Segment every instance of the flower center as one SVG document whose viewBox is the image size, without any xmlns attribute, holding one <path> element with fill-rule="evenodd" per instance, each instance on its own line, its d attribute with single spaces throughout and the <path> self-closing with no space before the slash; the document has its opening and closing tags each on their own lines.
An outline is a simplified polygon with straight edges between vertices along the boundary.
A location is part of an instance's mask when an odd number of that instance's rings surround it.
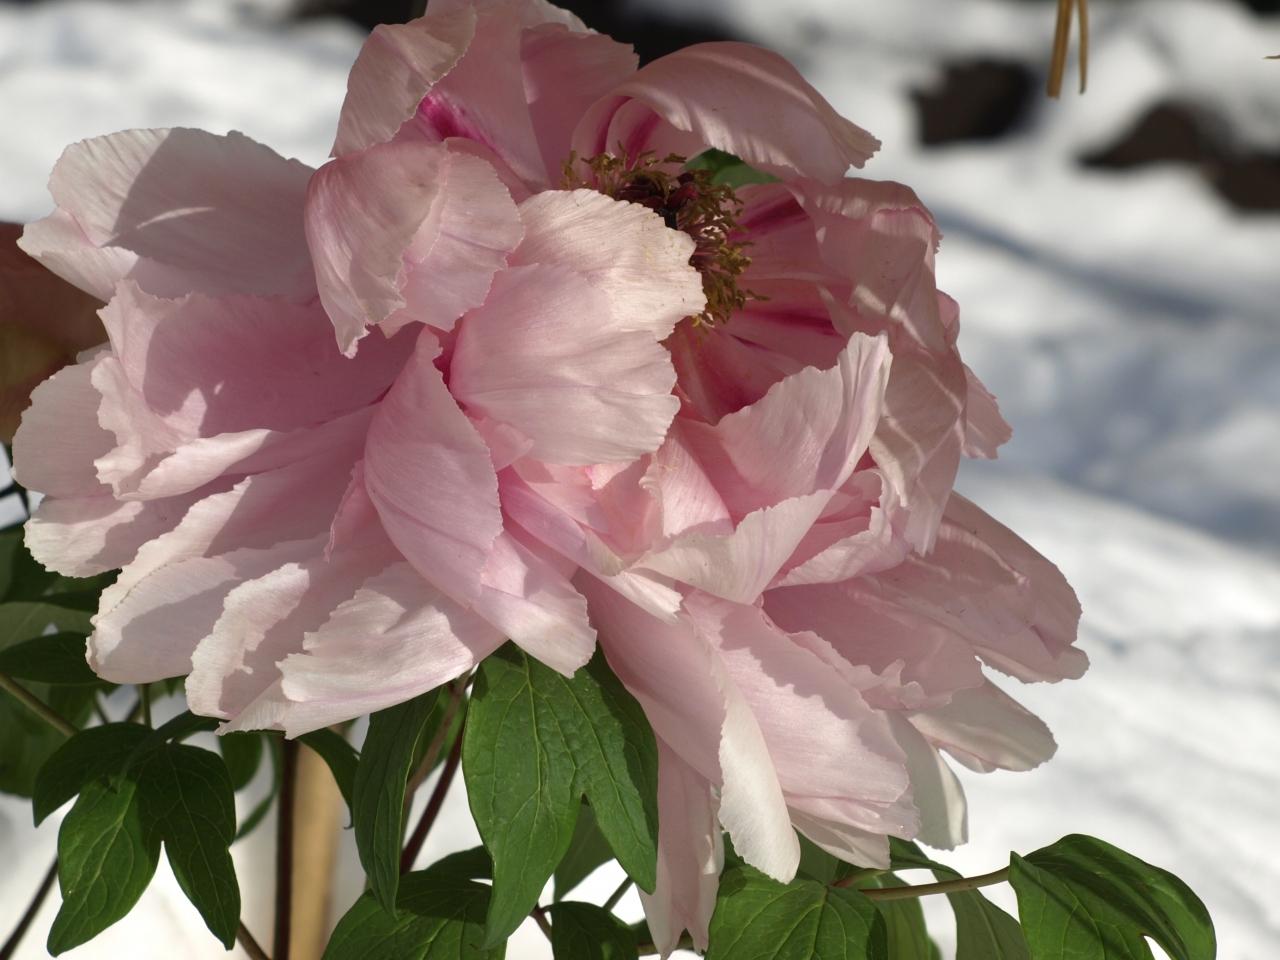
<svg viewBox="0 0 1280 960">
<path fill-rule="evenodd" d="M 696 242 L 690 263 L 700 273 L 707 306 L 701 313 L 688 318 L 694 326 L 710 326 L 728 321 L 732 314 L 759 295 L 739 286 L 739 279 L 751 262 L 745 251 L 748 244 L 740 238 L 737 220 L 743 205 L 730 185 L 713 183 L 714 172 L 707 169 L 687 169 L 685 157 L 672 154 L 660 160 L 648 151 L 632 159 L 606 152 L 584 160 L 572 154 L 564 166 L 562 185 L 565 189 L 588 188 L 619 200 L 633 202 L 652 209 L 662 217 L 668 227 L 685 233 Z"/>
</svg>

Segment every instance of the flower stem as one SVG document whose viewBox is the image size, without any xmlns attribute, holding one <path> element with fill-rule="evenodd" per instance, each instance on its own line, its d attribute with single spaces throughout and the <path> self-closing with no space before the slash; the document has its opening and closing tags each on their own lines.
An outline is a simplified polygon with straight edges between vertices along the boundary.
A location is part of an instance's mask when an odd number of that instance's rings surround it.
<svg viewBox="0 0 1280 960">
<path fill-rule="evenodd" d="M 445 741 L 465 695 L 470 679 L 458 678 L 450 687 L 449 698 L 441 722 L 421 761 L 411 775 L 406 785 L 405 803 L 406 813 L 416 792 L 438 761 Z"/>
<path fill-rule="evenodd" d="M 402 853 L 400 864 L 401 873 L 409 872 L 412 868 L 432 826 L 437 817 L 460 762 L 462 742 L 461 731 L 455 739 L 436 785 L 419 820 Z"/>
<path fill-rule="evenodd" d="M 297 741 L 283 740 L 281 746 L 281 782 L 278 803 L 276 860 L 275 915 L 273 955 L 281 960 L 288 960 L 290 951 L 293 873 L 294 810 L 299 746 Z"/>
<path fill-rule="evenodd" d="M 237 928 L 236 940 L 252 960 L 270 960 L 270 958 L 245 925 L 242 921 Z"/>
<path fill-rule="evenodd" d="M 615 890 L 604 903 L 601 907 L 606 911 L 612 911 L 628 890 L 634 881 L 629 877 L 625 877 L 623 881 Z"/>
<path fill-rule="evenodd" d="M 7 692 L 53 728 L 67 737 L 73 736 L 78 732 L 77 728 L 6 674 L 0 672 L 0 688 Z"/>
<path fill-rule="evenodd" d="M 926 884 L 860 889 L 860 893 L 872 900 L 889 900 L 908 899 L 931 895 L 960 892 L 1005 882 L 1009 875 L 1009 867 L 1004 867 L 990 873 L 972 877 L 962 877 L 950 880 Z M 848 886 L 855 878 L 851 877 L 844 881 L 839 882 L 834 886 Z"/>
<path fill-rule="evenodd" d="M 53 884 L 57 874 L 57 860 L 51 865 L 29 904 L 13 931 L 0 949 L 0 960 L 9 960 L 14 955 L 24 936 L 42 905 Z"/>
<path fill-rule="evenodd" d="M 152 719 L 151 698 L 151 692 L 149 684 L 143 684 L 139 688 L 141 706 L 142 706 L 143 723 L 150 729 L 153 725 Z"/>
<path fill-rule="evenodd" d="M 553 935 L 551 927 L 546 918 L 544 910 L 541 906 L 536 906 L 530 915 L 547 939 L 551 940 Z"/>
</svg>

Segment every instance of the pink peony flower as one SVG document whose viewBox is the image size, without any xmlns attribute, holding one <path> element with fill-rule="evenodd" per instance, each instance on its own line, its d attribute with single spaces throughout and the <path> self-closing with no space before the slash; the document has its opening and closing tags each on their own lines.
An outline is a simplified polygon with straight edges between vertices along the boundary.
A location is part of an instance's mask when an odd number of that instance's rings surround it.
<svg viewBox="0 0 1280 960">
<path fill-rule="evenodd" d="M 1079 676 L 1086 658 L 1072 646 L 1079 609 L 1061 574 L 1022 541 L 951 490 L 961 456 L 993 456 L 1010 431 L 956 350 L 957 308 L 934 287 L 935 224 L 917 197 L 899 185 L 845 178 L 878 144 L 832 109 L 781 57 L 741 43 L 696 45 L 638 70 L 632 52 L 541 0 L 434 0 L 427 18 L 374 31 L 353 68 L 331 161 L 315 172 L 245 139 L 186 130 L 128 132 L 72 146 L 52 174 L 56 213 L 26 230 L 24 249 L 102 300 L 110 345 L 41 385 L 14 444 L 20 479 L 47 495 L 28 528 L 28 545 L 45 564 L 72 575 L 123 567 L 96 618 L 90 661 L 108 679 L 136 683 L 185 674 L 192 709 L 228 720 L 227 729 L 275 726 L 292 735 L 405 700 L 463 673 L 509 637 L 552 668 L 572 673 L 600 641 L 614 670 L 645 708 L 660 743 L 659 887 L 645 902 L 658 946 L 670 949 L 685 928 L 703 946 L 721 862 L 722 826 L 746 860 L 782 880 L 796 871 L 799 832 L 845 860 L 883 866 L 890 835 L 950 846 L 964 839 L 964 797 L 942 754 L 977 769 L 1028 769 L 1053 752 L 1049 731 L 985 677 L 983 664 L 1027 682 Z M 685 162 L 712 149 L 738 156 L 757 172 L 737 191 Z"/>
</svg>

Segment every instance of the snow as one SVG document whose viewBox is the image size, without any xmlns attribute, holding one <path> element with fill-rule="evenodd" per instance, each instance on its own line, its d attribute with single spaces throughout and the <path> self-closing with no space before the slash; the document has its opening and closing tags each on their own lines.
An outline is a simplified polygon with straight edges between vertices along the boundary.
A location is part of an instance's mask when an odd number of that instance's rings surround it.
<svg viewBox="0 0 1280 960">
<path fill-rule="evenodd" d="M 1231 3 L 1194 0 L 1094 3 L 1090 93 L 1054 103 L 1038 98 L 1028 122 L 1000 142 L 920 149 L 908 89 L 938 81 L 945 60 L 988 53 L 1044 70 L 1053 22 L 1049 6 L 998 0 L 790 0 L 783 19 L 774 0 L 642 0 L 675 15 L 714 15 L 792 57 L 841 111 L 874 132 L 886 145 L 865 173 L 912 184 L 938 216 L 946 236 L 939 259 L 940 282 L 962 303 L 963 354 L 998 396 L 1016 434 L 998 462 L 966 465 L 960 488 L 1061 564 L 1086 608 L 1081 641 L 1094 663 L 1084 680 L 1063 685 L 1007 688 L 1047 720 L 1060 741 L 1058 757 L 1028 774 L 965 775 L 974 841 L 945 858 L 967 873 L 991 870 L 1013 849 L 1026 852 L 1070 832 L 1094 833 L 1176 872 L 1206 900 L 1218 926 L 1221 960 L 1271 960 L 1280 941 L 1280 828 L 1275 813 L 1280 784 L 1280 407 L 1280 217 L 1233 212 L 1189 167 L 1145 167 L 1121 173 L 1081 168 L 1072 159 L 1112 142 L 1156 101 L 1175 99 L 1203 106 L 1222 119 L 1222 138 L 1259 148 L 1280 147 L 1280 65 L 1261 58 L 1280 51 L 1280 18 L 1258 19 Z M 0 154 L 0 218 L 30 219 L 48 208 L 43 182 L 62 145 L 127 126 L 182 124 L 222 131 L 234 127 L 314 164 L 326 155 L 358 33 L 333 21 L 284 24 L 276 16 L 287 0 L 244 4 L 164 0 L 123 5 L 83 0 L 0 9 L 0 104 L 12 132 Z M 133 915 L 70 957 L 223 957 L 167 873 Z M 8 929 L 52 857 L 56 822 L 33 831 L 25 804 L 0 802 L 0 846 L 11 866 L 0 879 L 0 933 Z M 270 922 L 268 825 L 237 852 L 250 927 L 264 935 Z M 454 790 L 422 862 L 475 843 L 463 796 Z M 334 902 L 341 908 L 360 892 L 361 878 L 348 833 Z M 507 954 L 516 960 L 550 956 L 536 929 L 523 929 Z M 49 904 L 18 957 L 40 958 Z M 588 881 L 587 895 L 603 899 L 618 877 L 604 869 Z M 951 943 L 944 904 L 930 903 L 944 949 Z"/>
</svg>

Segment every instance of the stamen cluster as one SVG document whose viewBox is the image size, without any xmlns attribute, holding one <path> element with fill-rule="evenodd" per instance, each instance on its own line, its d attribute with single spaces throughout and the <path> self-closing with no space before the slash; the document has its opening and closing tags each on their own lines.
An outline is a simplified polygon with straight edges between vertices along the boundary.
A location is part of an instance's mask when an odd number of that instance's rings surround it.
<svg viewBox="0 0 1280 960">
<path fill-rule="evenodd" d="M 711 326 L 726 321 L 750 300 L 765 299 L 739 286 L 739 279 L 751 262 L 745 251 L 749 244 L 740 238 L 737 220 L 743 205 L 730 185 L 714 182 L 713 170 L 687 168 L 687 158 L 673 153 L 659 159 L 652 150 L 629 158 L 619 145 L 619 154 L 605 153 L 582 159 L 572 153 L 564 165 L 562 185 L 565 189 L 588 188 L 614 198 L 646 206 L 662 216 L 668 227 L 684 232 L 694 239 L 696 246 L 689 262 L 700 272 L 707 304 L 701 313 L 688 318 L 694 326 Z"/>
</svg>

